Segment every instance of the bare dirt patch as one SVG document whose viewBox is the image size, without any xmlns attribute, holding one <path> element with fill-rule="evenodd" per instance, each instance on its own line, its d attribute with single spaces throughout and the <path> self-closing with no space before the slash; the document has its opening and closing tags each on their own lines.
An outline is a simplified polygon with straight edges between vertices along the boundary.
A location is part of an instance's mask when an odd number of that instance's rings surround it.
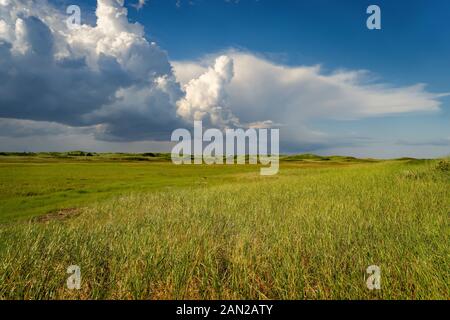
<svg viewBox="0 0 450 320">
<path fill-rule="evenodd" d="M 33 218 L 32 221 L 35 222 L 43 223 L 51 221 L 59 221 L 64 220 L 78 216 L 81 212 L 81 208 L 64 208 L 66 209 L 61 209 L 36 217 Z"/>
</svg>

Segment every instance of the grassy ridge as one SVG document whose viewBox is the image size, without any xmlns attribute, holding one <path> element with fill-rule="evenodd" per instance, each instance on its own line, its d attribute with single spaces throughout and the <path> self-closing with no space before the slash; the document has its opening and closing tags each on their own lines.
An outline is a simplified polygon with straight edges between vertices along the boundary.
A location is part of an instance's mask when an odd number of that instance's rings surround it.
<svg viewBox="0 0 450 320">
<path fill-rule="evenodd" d="M 58 211 L 63 209 L 83 206 L 94 201 L 109 199 L 124 192 L 138 191 L 143 192 L 152 192 L 164 189 L 220 184 L 234 182 L 240 179 L 242 173 L 257 173 L 259 169 L 257 165 L 235 166 L 231 165 L 207 166 L 176 166 L 171 163 L 168 154 L 147 153 L 141 154 L 91 154 L 80 151 L 63 153 L 4 153 L 0 157 L 0 223 L 8 223 Z M 295 167 L 301 161 L 313 166 L 338 166 L 359 162 L 358 159 L 339 161 L 319 161 L 308 159 L 286 162 L 285 167 Z"/>
<path fill-rule="evenodd" d="M 234 179 L 234 175 L 244 172 L 256 172 L 258 168 L 246 166 L 223 166 L 219 168 L 212 166 L 176 166 L 166 161 L 147 162 L 128 160 L 114 160 L 108 157 L 106 161 L 95 158 L 91 160 L 73 159 L 37 158 L 12 160 L 8 157 L 7 159 L 0 159 L 0 223 L 7 223 L 57 211 L 61 209 L 83 206 L 98 200 L 106 200 L 121 193 L 134 191 L 151 192 L 169 188 L 177 188 L 207 184 L 214 184 L 223 183 Z"/>
<path fill-rule="evenodd" d="M 177 188 L 156 189 L 151 192 L 139 188 L 126 190 L 108 201 L 99 201 L 82 207 L 72 219 L 2 225 L 0 232 L 0 298 L 38 299 L 73 298 L 82 299 L 127 298 L 164 299 L 168 298 L 299 299 L 309 298 L 336 299 L 378 299 L 448 299 L 450 290 L 449 249 L 450 176 L 445 166 L 438 167 L 435 161 L 411 161 L 407 160 L 359 164 L 284 163 L 278 176 L 262 178 L 252 166 L 176 167 L 173 174 L 183 181 L 201 181 L 208 170 L 212 181 L 223 179 L 226 183 L 185 184 Z M 365 287 L 366 267 L 373 264 L 381 266 L 382 290 L 370 291 Z M 67 266 L 78 264 L 82 272 L 82 287 L 80 291 L 71 291 L 65 288 Z M 169 164 L 158 171 L 171 171 Z"/>
</svg>

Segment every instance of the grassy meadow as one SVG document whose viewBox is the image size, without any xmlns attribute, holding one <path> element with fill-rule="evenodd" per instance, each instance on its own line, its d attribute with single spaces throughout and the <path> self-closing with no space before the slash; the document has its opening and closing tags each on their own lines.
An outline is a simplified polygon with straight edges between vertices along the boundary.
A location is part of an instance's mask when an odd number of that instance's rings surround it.
<svg viewBox="0 0 450 320">
<path fill-rule="evenodd" d="M 279 175 L 261 177 L 257 165 L 173 165 L 164 154 L 127 155 L 123 154 L 76 155 L 66 154 L 45 154 L 21 155 L 5 154 L 0 157 L 0 299 L 450 299 L 450 170 L 448 160 L 401 159 L 388 161 L 362 160 L 346 157 L 290 156 L 282 158 Z M 82 281 L 80 290 L 68 290 L 66 268 L 71 265 L 80 265 Z M 370 264 L 381 267 L 381 290 L 368 290 L 366 269 Z"/>
</svg>

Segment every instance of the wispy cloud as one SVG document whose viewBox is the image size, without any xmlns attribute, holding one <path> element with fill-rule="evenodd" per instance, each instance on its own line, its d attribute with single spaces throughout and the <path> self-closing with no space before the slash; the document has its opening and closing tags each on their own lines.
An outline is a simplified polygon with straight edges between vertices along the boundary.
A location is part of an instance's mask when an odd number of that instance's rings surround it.
<svg viewBox="0 0 450 320">
<path fill-rule="evenodd" d="M 412 140 L 404 140 L 406 139 L 397 140 L 397 144 L 399 145 L 412 146 L 450 146 L 450 137 L 444 137 L 446 138 L 431 139 L 425 140 L 418 138 L 420 139 Z M 450 148 L 449 151 L 450 153 Z"/>
<path fill-rule="evenodd" d="M 131 5 L 136 8 L 138 10 L 142 9 L 145 5 L 147 0 L 138 0 L 138 2 L 134 4 Z"/>
</svg>

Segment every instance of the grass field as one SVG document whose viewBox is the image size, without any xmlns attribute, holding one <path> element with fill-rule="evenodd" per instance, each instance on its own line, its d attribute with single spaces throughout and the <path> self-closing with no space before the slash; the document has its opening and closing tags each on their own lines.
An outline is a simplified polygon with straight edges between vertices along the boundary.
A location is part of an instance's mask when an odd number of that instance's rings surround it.
<svg viewBox="0 0 450 320">
<path fill-rule="evenodd" d="M 291 156 L 283 159 L 278 176 L 259 176 L 259 167 L 250 165 L 173 166 L 164 155 L 123 155 L 65 156 L 46 154 L 26 156 L 0 156 L 0 299 L 319 299 L 450 299 L 450 172 L 446 161 L 405 159 L 389 161 L 360 160 L 342 157 Z M 368 290 L 366 286 L 366 267 L 377 264 L 381 269 L 381 290 Z M 68 290 L 66 268 L 71 265 L 81 266 L 82 281 L 81 290 Z"/>
</svg>

